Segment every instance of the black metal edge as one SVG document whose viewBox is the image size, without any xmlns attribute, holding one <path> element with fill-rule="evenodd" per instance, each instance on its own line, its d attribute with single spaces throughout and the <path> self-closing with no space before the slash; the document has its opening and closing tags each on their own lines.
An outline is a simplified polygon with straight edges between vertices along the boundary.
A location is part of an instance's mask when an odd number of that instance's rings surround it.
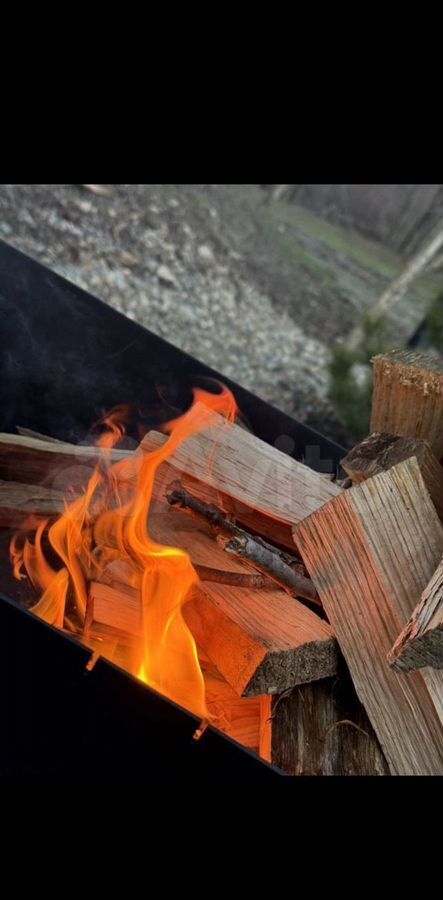
<svg viewBox="0 0 443 900">
<path fill-rule="evenodd" d="M 264 777 L 284 774 L 210 725 L 199 740 L 193 739 L 201 721 L 194 715 L 140 681 L 116 665 L 100 657 L 92 668 L 87 668 L 93 653 L 76 639 L 48 624 L 4 595 L 0 594 L 1 691 L 0 696 L 0 774 L 81 774 L 95 777 L 112 776 L 151 778 L 154 772 L 166 777 Z"/>
<path fill-rule="evenodd" d="M 196 374 L 201 374 L 224 383 L 232 390 L 242 411 L 249 417 L 254 431 L 265 442 L 272 443 L 272 434 L 285 434 L 294 438 L 295 444 L 294 456 L 302 458 L 306 447 L 319 447 L 322 452 L 328 454 L 328 460 L 337 468 L 346 450 L 314 429 L 304 424 L 263 400 L 232 380 L 181 350 L 166 340 L 131 320 L 98 298 L 69 281 L 0 239 L 0 277 L 3 271 L 7 276 L 8 265 L 12 262 L 28 269 L 33 278 L 39 278 L 48 290 L 68 292 L 72 298 L 88 306 L 88 316 L 96 317 L 112 325 L 119 320 L 127 331 L 131 331 L 135 339 L 142 334 L 164 352 L 166 356 L 173 356 L 177 367 L 188 372 L 196 367 Z M 319 471 L 326 471 L 321 464 L 321 460 L 314 455 L 308 463 L 314 469 L 319 465 Z M 2 289 L 0 284 L 0 303 Z"/>
</svg>

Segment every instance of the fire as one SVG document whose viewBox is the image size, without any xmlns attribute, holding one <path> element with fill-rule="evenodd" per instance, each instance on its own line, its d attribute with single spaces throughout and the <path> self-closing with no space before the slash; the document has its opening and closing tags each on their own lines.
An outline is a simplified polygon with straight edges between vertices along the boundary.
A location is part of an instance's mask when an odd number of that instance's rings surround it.
<svg viewBox="0 0 443 900">
<path fill-rule="evenodd" d="M 188 554 L 179 548 L 157 544 L 149 535 L 149 515 L 157 469 L 187 438 L 213 425 L 221 414 L 228 424 L 234 420 L 237 410 L 234 398 L 225 387 L 217 395 L 196 388 L 192 407 L 184 414 L 163 427 L 170 437 L 161 447 L 149 453 L 138 450 L 132 457 L 112 465 L 105 451 L 116 445 L 125 433 L 125 425 L 121 417 L 111 414 L 102 422 L 106 429 L 96 443 L 105 449 L 104 458 L 96 467 L 82 495 L 65 503 L 65 509 L 56 522 L 29 523 L 27 531 L 35 533 L 33 542 L 21 531 L 11 542 L 11 557 L 16 577 L 28 577 L 41 596 L 32 611 L 49 623 L 79 633 L 84 642 L 112 658 L 117 658 L 118 641 L 106 637 L 101 644 L 88 634 L 86 623 L 89 581 L 98 577 L 112 560 L 120 559 L 131 569 L 131 583 L 140 590 L 142 628 L 140 637 L 126 638 L 125 667 L 133 674 L 169 698 L 202 717 L 207 717 L 204 682 L 194 639 L 184 619 L 182 609 L 198 579 Z M 63 564 L 55 569 L 50 555 Z"/>
</svg>

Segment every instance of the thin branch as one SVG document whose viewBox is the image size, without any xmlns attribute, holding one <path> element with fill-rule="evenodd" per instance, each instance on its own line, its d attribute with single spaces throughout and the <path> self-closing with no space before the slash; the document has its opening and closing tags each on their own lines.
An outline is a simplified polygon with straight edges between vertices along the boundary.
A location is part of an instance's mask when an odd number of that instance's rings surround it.
<svg viewBox="0 0 443 900">
<path fill-rule="evenodd" d="M 262 539 L 251 535 L 226 517 L 222 510 L 213 504 L 207 504 L 199 500 L 183 488 L 180 482 L 174 482 L 171 491 L 167 493 L 167 499 L 171 506 L 184 508 L 207 521 L 217 534 L 228 539 L 223 545 L 226 552 L 232 553 L 260 571 L 293 596 L 302 597 L 319 606 L 321 603 L 312 581 L 299 572 L 300 567 L 294 558 L 294 567 L 288 564 L 290 556 Z"/>
<path fill-rule="evenodd" d="M 274 584 L 271 579 L 261 574 L 250 574 L 221 570 L 198 564 L 193 563 L 193 567 L 202 581 L 231 585 L 237 587 L 242 587 L 252 589 L 270 589 L 274 588 Z"/>
<path fill-rule="evenodd" d="M 318 595 L 311 580 L 295 571 L 284 562 L 279 554 L 274 552 L 270 547 L 257 542 L 253 537 L 245 532 L 241 535 L 235 535 L 224 546 L 225 551 L 245 560 L 270 577 L 277 583 L 295 596 L 301 596 L 310 601 L 321 605 Z"/>
</svg>

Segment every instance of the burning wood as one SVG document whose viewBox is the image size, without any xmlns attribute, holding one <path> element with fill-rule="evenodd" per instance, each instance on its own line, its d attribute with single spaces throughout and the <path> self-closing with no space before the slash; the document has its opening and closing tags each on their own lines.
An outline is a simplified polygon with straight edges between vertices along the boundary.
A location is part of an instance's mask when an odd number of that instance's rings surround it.
<svg viewBox="0 0 443 900">
<path fill-rule="evenodd" d="M 239 696 L 279 692 L 302 682 L 335 674 L 337 666 L 336 644 L 330 626 L 304 606 L 277 589 L 263 590 L 230 587 L 224 584 L 206 582 L 193 588 L 191 597 L 183 608 L 183 614 L 197 642 Z M 109 625 L 127 631 L 129 619 L 128 610 L 132 609 L 131 630 L 140 632 L 141 599 L 130 567 L 111 563 L 101 576 L 111 585 L 91 585 L 87 622 Z M 210 560 L 221 569 L 227 560 L 223 551 L 213 540 L 206 524 L 196 529 L 192 520 L 183 512 L 153 513 L 150 523 L 151 533 L 159 543 L 167 545 L 175 540 L 200 566 Z M 232 560 L 230 564 L 239 575 L 247 572 L 246 564 Z M 122 582 L 132 580 L 130 588 Z"/>
<path fill-rule="evenodd" d="M 203 503 L 182 488 L 180 482 L 175 482 L 167 496 L 168 501 L 172 507 L 178 507 L 186 509 L 205 520 L 217 534 L 229 538 L 223 545 L 225 550 L 244 560 L 266 575 L 293 596 L 302 597 L 317 605 L 321 605 L 316 591 L 311 581 L 302 574 L 304 568 L 294 558 L 272 546 L 261 538 L 253 536 L 237 526 L 217 506 Z"/>
<path fill-rule="evenodd" d="M 217 728 L 235 740 L 266 758 L 266 752 L 265 745 L 268 739 L 270 707 L 270 697 L 239 697 L 220 674 L 216 668 L 200 654 L 205 682 L 207 704 L 213 726 Z"/>
<path fill-rule="evenodd" d="M 20 481 L 29 484 L 46 484 L 65 491 L 69 489 L 75 492 L 85 488 L 97 464 L 101 461 L 108 463 L 115 463 L 131 457 L 131 452 L 114 449 L 108 449 L 97 446 L 82 446 L 50 440 L 44 436 L 38 438 L 22 435 L 0 433 L 0 478 L 6 481 L 17 480 L 18 475 Z"/>
<path fill-rule="evenodd" d="M 199 392 L 190 411 L 165 427 L 168 434 L 148 433 L 134 453 L 115 449 L 123 430 L 111 415 L 98 447 L 77 447 L 30 433 L 0 436 L 0 524 L 22 528 L 11 547 L 16 575 L 26 572 L 40 595 L 34 611 L 48 622 L 73 631 L 88 646 L 292 774 L 443 774 L 443 674 L 427 667 L 443 668 L 443 525 L 443 470 L 433 453 L 441 454 L 440 370 L 413 354 L 393 353 L 376 359 L 373 422 L 394 432 L 372 434 L 341 461 L 354 486 L 349 490 L 262 442 L 233 422 L 237 409 L 227 390 L 216 395 Z M 25 538 L 27 513 L 33 517 L 35 539 Z"/>
<path fill-rule="evenodd" d="M 8 527 L 14 529 L 20 528 L 24 521 L 32 515 L 36 519 L 53 519 L 64 511 L 64 496 L 63 492 L 39 485 L 23 484 L 13 481 L 0 481 L 0 527 Z"/>
<path fill-rule="evenodd" d="M 332 631 L 327 624 L 296 601 L 287 600 L 283 593 L 276 591 L 267 593 L 266 600 L 261 600 L 262 594 L 242 589 L 240 597 L 233 588 L 215 583 L 206 583 L 195 589 L 182 612 L 198 644 L 213 662 L 238 696 L 253 696 L 284 691 L 300 683 L 326 677 L 335 673 L 337 668 L 337 650 Z M 87 627 L 106 626 L 137 636 L 142 633 L 142 607 L 140 593 L 114 581 L 113 586 L 92 582 L 90 589 L 87 619 Z"/>
<path fill-rule="evenodd" d="M 293 550 L 291 531 L 293 525 L 340 493 L 341 488 L 323 475 L 263 442 L 234 423 L 230 428 L 223 428 L 222 420 L 218 416 L 211 428 L 200 431 L 181 444 L 168 458 L 159 471 L 166 493 L 168 485 L 179 476 L 184 489 L 203 502 L 215 503 L 249 530 Z M 150 453 L 164 444 L 166 436 L 150 431 L 141 442 L 141 449 Z"/>
</svg>

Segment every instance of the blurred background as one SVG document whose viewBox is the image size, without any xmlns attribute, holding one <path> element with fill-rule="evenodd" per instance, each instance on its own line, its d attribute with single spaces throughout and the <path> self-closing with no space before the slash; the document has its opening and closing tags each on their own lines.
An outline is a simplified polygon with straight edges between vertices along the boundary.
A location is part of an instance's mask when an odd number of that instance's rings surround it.
<svg viewBox="0 0 443 900">
<path fill-rule="evenodd" d="M 0 185 L 0 237 L 102 299 L 135 320 L 312 427 L 348 446 L 368 432 L 371 385 L 370 357 L 383 350 L 411 346 L 443 358 L 443 185 Z"/>
</svg>

